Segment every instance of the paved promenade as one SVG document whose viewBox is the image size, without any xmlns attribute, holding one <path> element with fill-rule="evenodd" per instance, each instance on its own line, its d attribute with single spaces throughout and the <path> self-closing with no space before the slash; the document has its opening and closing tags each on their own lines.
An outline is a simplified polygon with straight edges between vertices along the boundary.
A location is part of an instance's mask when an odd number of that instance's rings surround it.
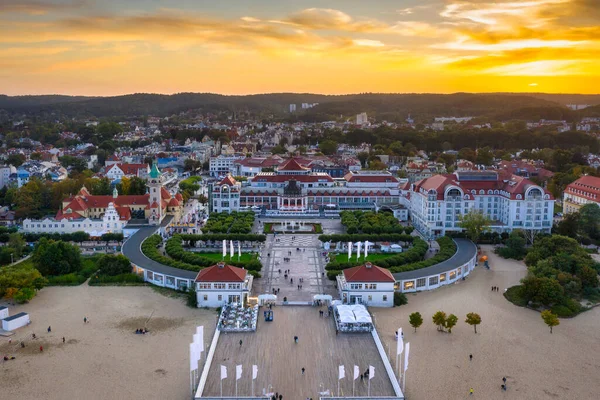
<svg viewBox="0 0 600 400">
<path fill-rule="evenodd" d="M 253 333 L 227 333 L 221 335 L 209 373 L 204 396 L 218 396 L 220 392 L 220 365 L 227 366 L 228 378 L 223 381 L 223 396 L 235 396 L 235 366 L 239 364 L 243 365 L 243 376 L 238 382 L 238 396 L 249 396 L 251 391 L 251 372 L 253 363 L 259 367 L 258 377 L 255 383 L 255 395 L 261 393 L 269 387 L 275 392 L 283 393 L 283 399 L 292 400 L 318 399 L 320 391 L 329 389 L 333 395 L 337 395 L 338 373 L 338 365 L 344 365 L 346 370 L 346 378 L 340 381 L 341 395 L 352 396 L 352 374 L 354 364 L 358 365 L 362 373 L 372 364 L 375 368 L 375 376 L 371 381 L 371 396 L 393 396 L 394 392 L 376 348 L 371 334 L 336 334 L 333 318 L 319 317 L 318 307 L 295 307 L 281 306 L 273 308 L 274 322 L 265 322 L 260 312 L 257 332 Z M 367 396 L 367 380 L 361 382 L 360 377 L 356 382 L 356 396 Z M 294 335 L 299 337 L 299 343 L 295 344 L 293 340 Z M 300 372 L 303 366 L 306 370 L 305 375 Z M 243 344 L 239 345 L 241 339 Z"/>
</svg>

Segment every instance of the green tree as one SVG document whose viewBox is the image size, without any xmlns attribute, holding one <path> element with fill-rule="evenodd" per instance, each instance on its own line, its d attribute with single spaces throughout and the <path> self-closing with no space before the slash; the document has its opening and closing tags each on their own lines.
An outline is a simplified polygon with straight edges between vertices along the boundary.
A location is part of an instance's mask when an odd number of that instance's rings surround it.
<svg viewBox="0 0 600 400">
<path fill-rule="evenodd" d="M 556 234 L 573 238 L 577 238 L 578 233 L 579 229 L 579 212 L 573 212 L 565 215 L 564 217 L 558 224 L 554 226 L 553 230 Z"/>
<path fill-rule="evenodd" d="M 482 233 L 488 230 L 491 223 L 491 220 L 481 212 L 472 208 L 468 213 L 463 215 L 460 220 L 460 227 L 464 229 L 471 240 L 476 244 Z"/>
<path fill-rule="evenodd" d="M 25 287 L 18 290 L 18 292 L 14 295 L 13 299 L 18 303 L 24 303 L 28 302 L 34 297 L 35 297 L 36 292 L 33 288 L 29 287 Z"/>
<path fill-rule="evenodd" d="M 82 266 L 79 248 L 66 242 L 50 240 L 44 237 L 39 240 L 34 249 L 32 256 L 32 260 L 35 267 L 43 276 L 57 276 L 80 271 Z"/>
<path fill-rule="evenodd" d="M 523 259 L 527 252 L 525 247 L 526 243 L 526 239 L 522 235 L 520 231 L 514 230 L 509 236 L 505 243 L 505 247 L 498 248 L 497 253 L 504 258 L 508 258 L 520 260 Z"/>
<path fill-rule="evenodd" d="M 452 314 L 450 314 L 447 318 L 445 322 L 445 326 L 448 330 L 449 334 L 450 333 L 452 332 L 452 328 L 456 325 L 458 321 L 458 317 L 456 315 Z"/>
<path fill-rule="evenodd" d="M 476 153 L 472 148 L 465 147 L 465 148 L 460 149 L 458 153 L 458 158 L 474 162 L 476 161 L 477 154 Z"/>
<path fill-rule="evenodd" d="M 9 236 L 8 247 L 9 247 L 13 250 L 16 257 L 21 257 L 23 253 L 23 251 L 26 245 L 26 241 L 24 239 L 20 234 L 15 232 L 16 233 L 11 233 Z"/>
<path fill-rule="evenodd" d="M 369 157 L 369 153 L 365 152 L 359 152 L 357 155 L 358 160 L 361 162 L 361 166 L 365 168 L 366 168 L 366 163 Z"/>
<path fill-rule="evenodd" d="M 485 148 L 478 149 L 476 153 L 477 154 L 476 158 L 476 162 L 477 164 L 489 166 L 493 163 L 494 156 L 489 147 L 483 147 Z"/>
<path fill-rule="evenodd" d="M 477 328 L 476 330 L 477 325 L 481 324 L 481 318 L 479 314 L 471 312 L 466 315 L 466 319 L 465 322 L 470 325 L 474 327 L 474 330 L 476 334 L 477 332 Z"/>
<path fill-rule="evenodd" d="M 16 154 L 11 154 L 7 157 L 6 162 L 8 165 L 12 165 L 16 167 L 20 166 L 24 163 L 26 159 L 24 155 L 19 153 L 14 153 Z"/>
<path fill-rule="evenodd" d="M 184 161 L 184 170 L 187 171 L 195 171 L 201 168 L 202 167 L 202 163 L 199 161 L 192 159 L 189 158 Z"/>
<path fill-rule="evenodd" d="M 119 254 L 120 255 L 104 255 L 100 257 L 97 263 L 99 274 L 104 275 L 114 276 L 118 275 L 132 272 L 132 268 L 131 263 L 128 258 L 123 255 Z"/>
<path fill-rule="evenodd" d="M 420 313 L 418 312 L 414 312 L 409 315 L 409 321 L 410 325 L 414 328 L 416 334 L 417 328 L 418 328 L 422 325 L 423 321 L 423 319 Z"/>
<path fill-rule="evenodd" d="M 129 195 L 141 195 L 145 194 L 147 189 L 146 182 L 142 179 L 136 176 L 135 176 L 130 179 L 129 188 Z"/>
<path fill-rule="evenodd" d="M 287 151 L 283 146 L 277 145 L 278 146 L 274 146 L 271 150 L 271 153 L 274 154 L 283 154 L 287 153 Z"/>
<path fill-rule="evenodd" d="M 583 206 L 579 209 L 579 225 L 580 231 L 583 235 L 588 237 L 594 240 L 598 240 L 600 237 L 600 207 L 595 203 L 590 203 Z"/>
<path fill-rule="evenodd" d="M 332 140 L 323 140 L 319 145 L 319 149 L 323 154 L 328 155 L 332 155 L 337 153 L 338 143 Z"/>
<path fill-rule="evenodd" d="M 553 326 L 557 326 L 561 323 L 560 322 L 558 318 L 557 315 L 553 314 L 552 311 L 548 310 L 544 310 L 543 312 L 542 310 L 541 316 L 546 325 L 550 327 L 550 333 L 554 332 L 553 331 Z"/>
<path fill-rule="evenodd" d="M 432 317 L 433 322 L 437 327 L 438 331 L 443 332 L 446 322 L 446 313 L 442 311 L 437 311 Z"/>
<path fill-rule="evenodd" d="M 71 234 L 71 236 L 72 241 L 73 241 L 80 244 L 80 246 L 82 242 L 87 241 L 90 239 L 90 235 L 86 232 L 80 231 L 78 231 Z"/>
</svg>

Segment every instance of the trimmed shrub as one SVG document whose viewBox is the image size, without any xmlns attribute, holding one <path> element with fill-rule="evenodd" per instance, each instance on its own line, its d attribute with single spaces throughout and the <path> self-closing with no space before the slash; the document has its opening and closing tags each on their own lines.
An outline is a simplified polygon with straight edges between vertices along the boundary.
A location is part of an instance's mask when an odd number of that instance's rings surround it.
<svg viewBox="0 0 600 400">
<path fill-rule="evenodd" d="M 394 294 L 394 306 L 399 306 L 406 305 L 408 302 L 408 300 L 405 294 L 404 293 L 396 292 Z"/>
</svg>

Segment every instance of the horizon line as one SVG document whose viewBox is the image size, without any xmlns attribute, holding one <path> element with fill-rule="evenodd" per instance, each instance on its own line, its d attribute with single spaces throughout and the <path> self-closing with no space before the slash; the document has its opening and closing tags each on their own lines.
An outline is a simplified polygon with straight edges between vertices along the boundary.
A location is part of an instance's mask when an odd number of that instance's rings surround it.
<svg viewBox="0 0 600 400">
<path fill-rule="evenodd" d="M 331 94 L 308 92 L 262 92 L 238 94 L 231 94 L 212 92 L 189 92 L 184 91 L 180 92 L 160 93 L 162 92 L 133 92 L 120 94 L 106 95 L 76 94 L 47 93 L 29 94 L 8 94 L 0 93 L 0 96 L 13 97 L 30 97 L 53 96 L 78 97 L 99 98 L 121 97 L 137 95 L 148 95 L 171 96 L 183 94 L 214 95 L 226 97 L 241 97 L 267 95 L 309 95 L 331 97 L 335 97 L 365 95 L 452 95 L 461 94 L 484 95 L 559 95 L 568 96 L 566 95 L 586 96 L 600 96 L 600 93 L 574 93 L 552 92 L 509 92 L 511 91 L 501 92 L 497 91 L 491 92 L 470 92 L 466 91 L 448 92 L 369 92 L 341 93 Z"/>
</svg>

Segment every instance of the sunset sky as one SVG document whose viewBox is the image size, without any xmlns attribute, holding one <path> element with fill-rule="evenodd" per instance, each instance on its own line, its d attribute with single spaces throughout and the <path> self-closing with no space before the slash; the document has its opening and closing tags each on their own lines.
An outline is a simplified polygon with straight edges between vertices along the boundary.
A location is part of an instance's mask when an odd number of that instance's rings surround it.
<svg viewBox="0 0 600 400">
<path fill-rule="evenodd" d="M 370 92 L 541 92 L 600 93 L 600 0 L 433 0 L 169 0 L 0 0 L 0 94 L 34 94 L 114 95 L 138 92 L 168 93 L 185 92 L 212 92 L 230 94 L 281 92 L 349 93 Z"/>
</svg>

